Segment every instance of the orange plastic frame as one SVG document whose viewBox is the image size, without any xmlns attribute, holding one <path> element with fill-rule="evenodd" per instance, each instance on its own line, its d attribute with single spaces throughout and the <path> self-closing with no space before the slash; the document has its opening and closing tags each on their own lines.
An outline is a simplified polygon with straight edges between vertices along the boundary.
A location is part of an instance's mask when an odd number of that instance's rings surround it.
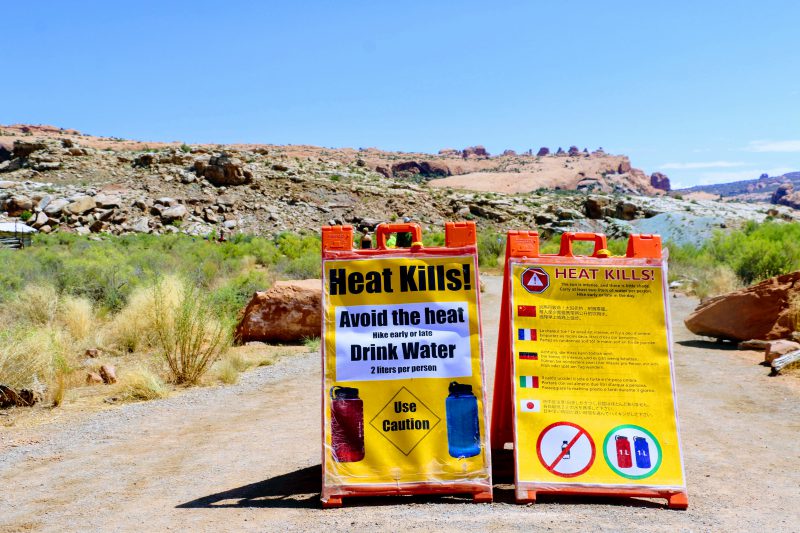
<svg viewBox="0 0 800 533">
<path fill-rule="evenodd" d="M 575 256 L 571 245 L 576 241 L 594 241 L 594 251 L 589 257 L 602 259 L 611 257 L 607 249 L 606 235 L 596 233 L 581 233 L 565 232 L 562 236 L 559 254 L 539 254 L 539 234 L 534 231 L 508 231 L 507 238 L 503 288 L 499 326 L 498 342 L 490 434 L 491 446 L 496 457 L 502 457 L 505 444 L 513 442 L 512 386 L 513 382 L 511 340 L 508 333 L 511 329 L 509 282 L 510 273 L 509 264 L 512 259 L 547 257 L 559 257 L 573 263 Z M 568 489 L 548 490 L 528 490 L 526 498 L 518 498 L 518 503 L 535 502 L 538 494 L 549 493 L 562 495 L 665 498 L 670 509 L 688 509 L 688 499 L 686 491 L 640 489 L 573 487 Z M 660 235 L 638 234 L 629 237 L 625 258 L 661 260 L 663 256 Z"/>
<path fill-rule="evenodd" d="M 344 259 L 353 258 L 406 256 L 418 253 L 426 255 L 443 256 L 451 256 L 477 253 L 477 234 L 475 222 L 446 222 L 445 227 L 445 247 L 423 247 L 421 227 L 415 223 L 387 223 L 378 225 L 376 232 L 377 248 L 369 249 L 354 248 L 353 243 L 354 231 L 352 226 L 323 226 L 322 231 L 322 259 Z M 392 496 L 454 494 L 470 494 L 474 503 L 485 503 L 492 502 L 493 498 L 491 487 L 491 445 L 486 454 L 490 482 L 489 487 L 460 482 L 431 484 L 432 483 L 405 483 L 401 485 L 376 485 L 364 486 L 352 485 L 340 488 L 342 492 L 329 494 L 327 500 L 322 501 L 322 508 L 342 507 L 344 498 L 371 496 Z M 412 244 L 410 248 L 388 248 L 385 243 L 389 235 L 401 232 L 412 232 Z M 322 455 L 323 481 L 324 484 L 326 459 L 323 445 Z M 323 383 L 325 378 L 325 358 L 323 341 L 322 370 Z M 325 433 L 324 423 L 325 417 L 321 412 L 322 435 Z M 475 273 L 479 284 L 479 273 Z M 487 388 L 484 381 L 484 393 Z"/>
</svg>

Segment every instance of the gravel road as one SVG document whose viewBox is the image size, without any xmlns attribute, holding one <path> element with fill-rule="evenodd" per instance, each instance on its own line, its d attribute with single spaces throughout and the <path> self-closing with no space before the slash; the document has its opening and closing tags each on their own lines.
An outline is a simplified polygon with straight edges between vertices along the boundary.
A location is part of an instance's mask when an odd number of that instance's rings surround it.
<svg viewBox="0 0 800 533">
<path fill-rule="evenodd" d="M 662 501 L 542 497 L 542 502 L 528 506 L 515 505 L 510 480 L 496 479 L 494 504 L 473 504 L 458 498 L 388 498 L 350 501 L 344 508 L 322 511 L 319 506 L 320 470 L 319 355 L 309 354 L 284 358 L 274 365 L 248 372 L 236 386 L 192 390 L 165 400 L 125 405 L 66 422 L 56 421 L 23 430 L 0 429 L 0 531 L 216 531 L 420 530 L 465 531 L 549 530 L 614 531 L 800 531 L 800 389 L 795 378 L 768 378 L 766 369 L 755 364 L 759 354 L 726 350 L 698 339 L 683 327 L 682 319 L 695 307 L 697 301 L 680 296 L 671 300 L 674 325 L 678 400 L 690 505 L 688 512 L 665 509 Z M 483 296 L 486 361 L 491 374 L 494 364 L 500 278 L 483 276 L 487 289 Z"/>
</svg>

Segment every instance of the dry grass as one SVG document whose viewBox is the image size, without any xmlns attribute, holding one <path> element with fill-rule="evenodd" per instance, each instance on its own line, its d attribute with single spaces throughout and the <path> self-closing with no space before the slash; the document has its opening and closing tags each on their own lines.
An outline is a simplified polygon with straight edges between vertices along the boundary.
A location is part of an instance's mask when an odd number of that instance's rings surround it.
<svg viewBox="0 0 800 533">
<path fill-rule="evenodd" d="M 59 298 L 56 289 L 51 285 L 28 285 L 12 300 L 8 304 L 10 314 L 15 317 L 18 322 L 31 325 L 42 326 L 51 324 L 54 320 L 57 314 Z"/>
<path fill-rule="evenodd" d="M 305 337 L 303 340 L 303 345 L 307 348 L 309 352 L 319 352 L 321 345 L 321 341 L 319 337 Z"/>
<path fill-rule="evenodd" d="M 800 331 L 800 291 L 798 291 L 789 293 L 788 306 L 789 314 L 794 331 Z"/>
<path fill-rule="evenodd" d="M 5 384 L 15 388 L 36 388 L 38 384 L 49 382 L 55 375 L 55 359 L 62 356 L 64 349 L 60 335 L 54 331 L 49 331 L 45 328 L 38 328 L 26 327 L 4 332 L 0 336 L 0 380 Z"/>
<path fill-rule="evenodd" d="M 158 375 L 143 367 L 139 367 L 120 376 L 117 387 L 121 398 L 126 401 L 144 401 L 158 399 L 167 397 L 170 391 L 164 382 Z"/>
<path fill-rule="evenodd" d="M 69 296 L 65 296 L 60 303 L 58 313 L 58 321 L 75 342 L 81 343 L 89 338 L 94 331 L 96 322 L 96 318 L 91 303 L 88 299 Z"/>
<path fill-rule="evenodd" d="M 132 353 L 155 347 L 158 343 L 157 326 L 157 317 L 160 312 L 169 311 L 177 307 L 183 296 L 183 285 L 179 278 L 171 276 L 163 279 L 157 285 L 157 291 L 152 287 L 142 287 L 135 290 L 130 297 L 129 302 L 111 321 L 105 329 L 102 338 L 103 344 L 111 346 L 121 351 Z M 160 300 L 156 302 L 156 291 Z"/>
<path fill-rule="evenodd" d="M 67 385 L 67 378 L 65 374 L 61 372 L 58 372 L 55 378 L 53 386 L 51 386 L 51 398 L 53 407 L 57 407 L 63 404 L 68 386 Z"/>
<path fill-rule="evenodd" d="M 695 293 L 700 299 L 723 294 L 737 290 L 743 286 L 741 281 L 732 269 L 726 265 L 718 265 L 709 269 L 705 269 L 697 272 L 696 280 L 694 286 Z"/>
</svg>

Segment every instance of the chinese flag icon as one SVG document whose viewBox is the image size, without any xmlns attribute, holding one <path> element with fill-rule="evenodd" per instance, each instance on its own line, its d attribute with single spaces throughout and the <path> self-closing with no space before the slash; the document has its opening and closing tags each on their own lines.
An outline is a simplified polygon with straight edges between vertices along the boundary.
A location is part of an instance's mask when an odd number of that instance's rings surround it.
<svg viewBox="0 0 800 533">
<path fill-rule="evenodd" d="M 536 306 L 524 305 L 518 305 L 517 310 L 517 315 L 520 317 L 536 317 L 537 315 L 536 310 Z"/>
</svg>

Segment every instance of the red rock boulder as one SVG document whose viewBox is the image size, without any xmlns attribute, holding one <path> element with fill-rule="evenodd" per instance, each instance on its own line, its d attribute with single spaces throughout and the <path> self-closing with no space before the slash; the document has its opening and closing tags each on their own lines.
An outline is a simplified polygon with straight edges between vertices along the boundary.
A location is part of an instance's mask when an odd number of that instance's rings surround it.
<svg viewBox="0 0 800 533">
<path fill-rule="evenodd" d="M 269 291 L 257 292 L 248 304 L 234 333 L 237 344 L 253 341 L 270 342 L 295 342 L 310 337 L 319 337 L 321 333 L 321 280 L 316 279 L 291 281 L 277 281 Z"/>
<path fill-rule="evenodd" d="M 771 278 L 753 286 L 709 299 L 701 303 L 697 308 L 685 321 L 686 327 L 695 334 L 711 337 L 741 341 L 753 339 L 774 340 L 788 337 L 794 329 L 794 318 L 789 308 L 789 303 L 795 292 L 800 291 L 800 271 Z"/>
<path fill-rule="evenodd" d="M 650 182 L 653 187 L 660 190 L 666 191 L 670 191 L 671 186 L 670 181 L 668 177 L 662 173 L 658 172 L 654 172 L 650 178 Z"/>
</svg>

